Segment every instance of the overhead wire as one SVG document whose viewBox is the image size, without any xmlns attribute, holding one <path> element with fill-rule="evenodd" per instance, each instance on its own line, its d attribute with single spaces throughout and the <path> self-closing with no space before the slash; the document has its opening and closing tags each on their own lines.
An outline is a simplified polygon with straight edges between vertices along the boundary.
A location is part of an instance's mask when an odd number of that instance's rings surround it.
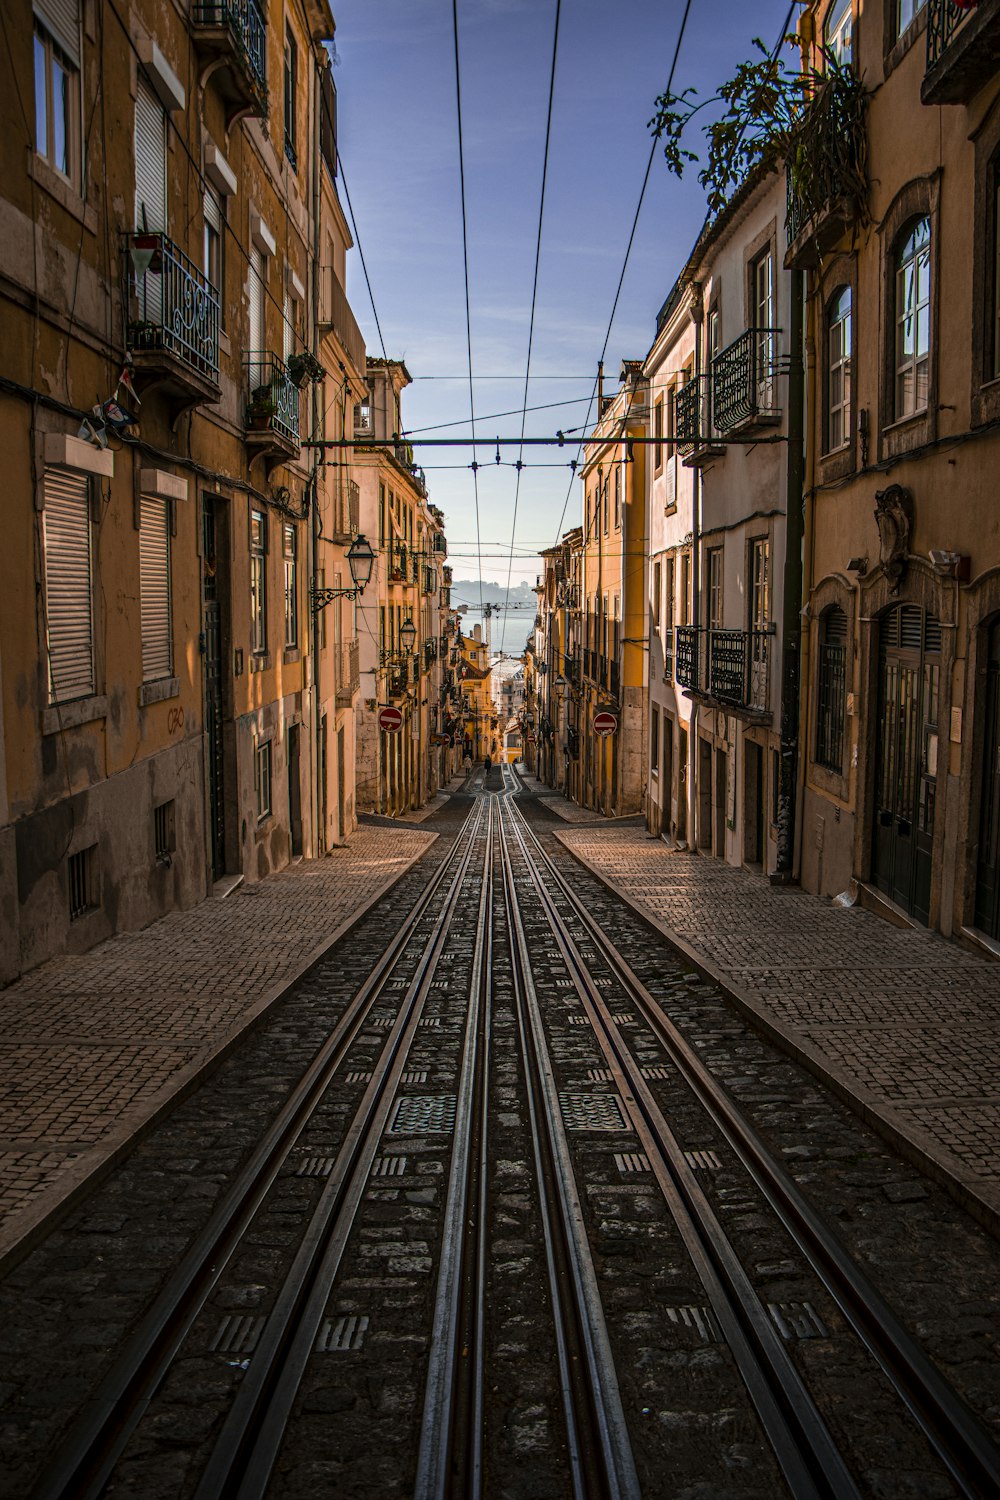
<svg viewBox="0 0 1000 1500">
<path fill-rule="evenodd" d="M 475 411 L 471 330 L 467 211 L 461 93 L 461 78 L 457 0 L 452 0 L 455 79 L 461 203 L 464 281 L 471 435 L 473 454 L 473 481 L 477 539 L 478 547 L 480 532 L 480 514 L 476 452 Z M 480 608 L 482 608 L 482 560 L 480 555 L 479 566 Z"/>
<path fill-rule="evenodd" d="M 561 0 L 556 0 L 546 126 L 535 255 L 524 386 L 521 414 L 521 436 L 523 440 L 525 431 L 539 274 L 545 199 L 552 125 L 561 7 Z M 513 555 L 523 463 L 523 442 L 518 454 L 511 531 L 511 561 Z M 501 627 L 500 650 L 504 646 L 506 623 L 505 617 Z M 511 570 L 509 568 L 506 588 L 509 599 Z"/>
</svg>

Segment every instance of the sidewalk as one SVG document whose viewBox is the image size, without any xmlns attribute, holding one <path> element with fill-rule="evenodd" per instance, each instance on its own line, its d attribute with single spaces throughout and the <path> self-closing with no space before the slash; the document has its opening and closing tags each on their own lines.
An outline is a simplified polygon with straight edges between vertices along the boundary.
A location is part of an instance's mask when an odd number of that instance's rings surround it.
<svg viewBox="0 0 1000 1500">
<path fill-rule="evenodd" d="M 820 1075 L 863 1117 L 995 1231 L 1000 1221 L 1000 963 L 985 961 L 928 931 L 897 928 L 862 908 L 844 909 L 792 887 L 772 886 L 759 876 L 726 865 L 712 857 L 679 853 L 639 829 L 608 824 L 599 829 L 558 831 L 554 837 L 655 926 L 697 967 L 718 982 L 758 1027 Z"/>
<path fill-rule="evenodd" d="M 54 959 L 0 992 L 0 1265 L 38 1238 L 48 1217 L 78 1194 L 88 1178 L 122 1153 L 134 1137 L 215 1059 L 427 850 L 437 835 L 412 829 L 361 826 L 348 844 L 320 860 L 302 861 L 258 884 L 241 887 L 224 900 L 210 899 L 186 912 L 173 914 L 141 932 L 118 935 L 83 955 Z"/>
<path fill-rule="evenodd" d="M 527 771 L 522 769 L 523 763 L 518 762 L 518 774 L 530 795 L 544 801 L 548 810 L 567 823 L 612 827 L 634 819 L 635 813 L 622 818 L 607 818 L 600 812 L 580 806 L 549 786 Z"/>
</svg>

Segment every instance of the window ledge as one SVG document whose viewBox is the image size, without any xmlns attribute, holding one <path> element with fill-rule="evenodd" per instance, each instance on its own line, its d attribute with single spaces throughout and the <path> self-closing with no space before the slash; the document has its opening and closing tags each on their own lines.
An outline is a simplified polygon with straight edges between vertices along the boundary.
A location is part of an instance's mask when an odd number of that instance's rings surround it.
<svg viewBox="0 0 1000 1500">
<path fill-rule="evenodd" d="M 927 7 L 925 4 L 905 30 L 885 52 L 884 59 L 884 77 L 887 79 L 908 53 L 919 37 L 925 34 L 927 22 Z"/>
<path fill-rule="evenodd" d="M 164 701 L 179 695 L 179 677 L 167 677 L 146 682 L 141 685 L 138 691 L 138 700 L 140 708 L 146 706 Z"/>
<path fill-rule="evenodd" d="M 249 673 L 259 673 L 270 669 L 273 665 L 273 657 L 268 653 L 255 653 L 250 655 L 249 666 Z"/>
<path fill-rule="evenodd" d="M 47 161 L 32 150 L 29 155 L 28 174 L 35 184 L 48 194 L 64 209 L 81 223 L 90 234 L 96 235 L 98 226 L 97 212 L 94 206 L 86 203 L 72 183 L 55 170 Z"/>
<path fill-rule="evenodd" d="M 301 649 L 297 646 L 293 647 L 285 647 L 282 659 L 284 664 L 293 664 L 301 661 Z"/>
<path fill-rule="evenodd" d="M 926 407 L 884 425 L 882 431 L 885 436 L 898 433 L 904 433 L 909 429 L 927 421 L 930 411 L 930 407 Z"/>
<path fill-rule="evenodd" d="M 53 734 L 107 717 L 108 699 L 106 695 L 96 695 L 62 704 L 56 704 L 42 711 L 41 718 L 41 730 L 43 735 Z"/>
</svg>

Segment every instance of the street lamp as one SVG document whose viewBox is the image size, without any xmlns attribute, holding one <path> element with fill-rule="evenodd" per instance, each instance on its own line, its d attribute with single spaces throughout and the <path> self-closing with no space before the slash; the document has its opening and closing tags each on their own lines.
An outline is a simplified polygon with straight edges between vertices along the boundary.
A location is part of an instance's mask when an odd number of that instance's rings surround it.
<svg viewBox="0 0 1000 1500">
<path fill-rule="evenodd" d="M 347 598 L 355 600 L 363 593 L 370 580 L 374 562 L 375 554 L 369 542 L 363 534 L 359 534 L 353 541 L 347 553 L 347 559 L 354 587 L 350 589 L 322 588 L 313 587 L 311 591 L 312 612 L 317 613 L 329 603 L 339 598 Z"/>
<path fill-rule="evenodd" d="M 399 633 L 401 646 L 406 653 L 412 652 L 416 639 L 417 631 L 412 618 L 408 618 L 400 627 Z"/>
</svg>

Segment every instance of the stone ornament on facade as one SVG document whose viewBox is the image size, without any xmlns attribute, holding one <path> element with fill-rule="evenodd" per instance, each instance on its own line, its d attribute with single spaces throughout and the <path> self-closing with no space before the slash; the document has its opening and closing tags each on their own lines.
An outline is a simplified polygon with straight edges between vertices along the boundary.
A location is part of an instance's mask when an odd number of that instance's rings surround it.
<svg viewBox="0 0 1000 1500">
<path fill-rule="evenodd" d="M 897 593 L 906 571 L 913 517 L 913 505 L 911 492 L 897 483 L 875 494 L 876 506 L 874 514 L 879 533 L 880 564 L 890 583 L 890 594 Z"/>
</svg>

